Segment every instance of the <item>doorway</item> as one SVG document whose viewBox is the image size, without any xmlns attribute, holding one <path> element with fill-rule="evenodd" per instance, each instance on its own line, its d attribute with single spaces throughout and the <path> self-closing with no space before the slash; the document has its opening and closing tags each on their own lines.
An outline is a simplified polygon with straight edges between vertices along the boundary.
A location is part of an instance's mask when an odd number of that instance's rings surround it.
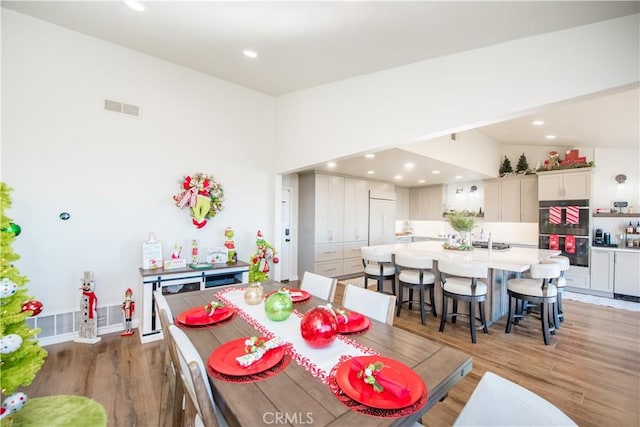
<svg viewBox="0 0 640 427">
<path fill-rule="evenodd" d="M 281 281 L 289 281 L 292 277 L 291 273 L 292 261 L 291 225 L 292 209 L 291 205 L 292 189 L 283 186 L 281 194 L 281 222 L 280 263 Z"/>
</svg>

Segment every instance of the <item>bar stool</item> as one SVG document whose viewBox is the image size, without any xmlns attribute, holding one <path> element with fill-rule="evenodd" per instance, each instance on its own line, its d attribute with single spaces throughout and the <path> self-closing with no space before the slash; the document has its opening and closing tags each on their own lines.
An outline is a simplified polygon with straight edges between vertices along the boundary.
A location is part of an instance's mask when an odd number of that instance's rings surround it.
<svg viewBox="0 0 640 427">
<path fill-rule="evenodd" d="M 365 289 L 368 289 L 368 280 L 371 279 L 377 281 L 378 292 L 384 292 L 384 280 L 391 280 L 392 284 L 392 294 L 396 296 L 396 288 L 395 284 L 396 270 L 393 264 L 391 251 L 387 251 L 366 247 L 361 248 L 362 261 L 364 269 L 365 283 Z"/>
<path fill-rule="evenodd" d="M 523 314 L 516 314 L 513 299 L 529 302 L 536 304 L 540 304 L 540 314 L 543 337 L 545 345 L 549 345 L 549 333 L 555 334 L 555 323 L 550 326 L 550 318 L 554 312 L 557 298 L 557 287 L 550 282 L 560 276 L 560 264 L 555 263 L 532 264 L 530 270 L 530 278 L 519 278 L 507 280 L 507 292 L 509 300 L 509 315 L 506 326 L 505 333 L 510 333 L 513 324 L 516 324 L 516 318 L 523 318 Z"/>
<path fill-rule="evenodd" d="M 476 343 L 475 307 L 475 303 L 478 303 L 479 307 L 481 326 L 486 335 L 488 332 L 485 314 L 485 303 L 487 292 L 487 285 L 478 279 L 488 277 L 488 266 L 484 263 L 477 263 L 449 260 L 441 260 L 437 262 L 441 277 L 443 296 L 442 312 L 439 332 L 444 331 L 447 316 L 448 298 L 453 298 L 453 304 L 452 323 L 456 323 L 456 319 L 458 315 L 458 301 L 469 301 L 469 323 L 472 343 Z"/>
<path fill-rule="evenodd" d="M 436 307 L 434 299 L 434 290 L 435 276 L 432 271 L 433 265 L 433 260 L 427 256 L 403 253 L 395 255 L 395 262 L 398 273 L 398 295 L 396 316 L 400 316 L 401 311 L 403 304 L 408 304 L 409 310 L 412 310 L 413 304 L 415 302 L 413 298 L 414 290 L 418 290 L 419 294 L 419 299 L 421 319 L 422 324 L 426 325 L 425 312 L 425 289 L 429 289 L 430 299 L 429 305 L 430 305 L 433 316 L 437 317 Z M 403 300 L 405 287 L 409 290 L 408 300 Z"/>
<path fill-rule="evenodd" d="M 566 286 L 566 280 L 565 273 L 570 267 L 570 261 L 568 257 L 564 256 L 552 256 L 548 258 L 541 261 L 541 263 L 547 263 L 554 262 L 560 264 L 560 275 L 556 281 L 555 280 L 555 285 L 557 289 L 557 302 L 556 300 L 557 308 L 557 317 L 560 322 L 564 322 L 564 318 L 562 302 L 562 296 Z M 556 327 L 559 328 L 559 324 L 556 320 Z"/>
</svg>

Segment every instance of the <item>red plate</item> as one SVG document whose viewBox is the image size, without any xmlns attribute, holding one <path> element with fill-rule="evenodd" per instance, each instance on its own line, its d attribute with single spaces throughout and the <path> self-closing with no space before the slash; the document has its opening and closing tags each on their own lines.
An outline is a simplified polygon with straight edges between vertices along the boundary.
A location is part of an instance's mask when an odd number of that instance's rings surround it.
<svg viewBox="0 0 640 427">
<path fill-rule="evenodd" d="M 365 315 L 360 321 L 354 322 L 343 323 L 338 325 L 338 333 L 352 333 L 359 332 L 366 329 L 370 326 L 370 321 Z"/>
<path fill-rule="evenodd" d="M 243 367 L 237 362 L 236 357 L 245 355 L 245 341 L 250 337 L 246 337 L 227 342 L 214 350 L 211 354 L 208 360 L 208 366 L 220 373 L 235 376 L 241 376 L 254 374 L 268 370 L 277 364 L 283 359 L 285 352 L 285 347 L 283 346 L 267 351 L 260 360 L 247 367 Z M 268 338 L 261 337 L 259 339 L 268 340 Z"/>
<path fill-rule="evenodd" d="M 205 319 L 200 320 L 196 321 L 187 321 L 187 316 L 193 315 L 197 315 L 205 310 L 204 307 L 194 307 L 196 308 L 189 309 L 180 314 L 176 317 L 176 321 L 183 325 L 188 326 L 205 326 L 213 324 L 227 319 L 232 316 L 235 312 L 234 308 L 225 307 L 217 308 L 212 316 L 209 316 Z"/>
<path fill-rule="evenodd" d="M 349 359 L 341 364 L 336 371 L 336 381 L 339 387 L 351 398 L 360 403 L 371 407 L 383 409 L 399 409 L 410 405 L 416 402 L 425 391 L 426 387 L 421 377 L 414 372 L 411 368 L 399 362 L 389 358 L 378 356 L 363 356 L 357 357 L 364 365 L 381 361 L 384 365 L 381 372 L 384 373 L 385 377 L 407 387 L 410 393 L 405 397 L 399 398 L 388 391 L 376 392 L 371 385 L 365 383 L 362 378 L 357 378 L 357 372 L 351 369 L 353 359 Z"/>
<path fill-rule="evenodd" d="M 284 288 L 282 289 L 287 289 L 291 292 L 294 292 L 302 294 L 300 295 L 291 295 L 292 299 L 292 302 L 296 303 L 299 302 L 305 301 L 311 297 L 310 293 L 304 290 L 288 288 Z M 276 293 L 274 292 L 273 292 L 266 295 L 265 299 L 273 293 Z"/>
</svg>

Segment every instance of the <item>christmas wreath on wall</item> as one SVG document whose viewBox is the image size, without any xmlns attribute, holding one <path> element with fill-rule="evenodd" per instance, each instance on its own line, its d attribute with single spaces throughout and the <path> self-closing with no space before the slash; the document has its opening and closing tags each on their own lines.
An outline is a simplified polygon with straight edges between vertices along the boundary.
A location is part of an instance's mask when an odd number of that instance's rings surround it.
<svg viewBox="0 0 640 427">
<path fill-rule="evenodd" d="M 217 213 L 223 209 L 224 194 L 222 186 L 211 176 L 203 172 L 199 172 L 192 175 L 184 177 L 180 184 L 181 191 L 177 194 L 173 196 L 176 206 L 182 209 L 189 206 L 193 224 L 198 228 L 204 227 L 209 219 L 213 218 Z"/>
</svg>

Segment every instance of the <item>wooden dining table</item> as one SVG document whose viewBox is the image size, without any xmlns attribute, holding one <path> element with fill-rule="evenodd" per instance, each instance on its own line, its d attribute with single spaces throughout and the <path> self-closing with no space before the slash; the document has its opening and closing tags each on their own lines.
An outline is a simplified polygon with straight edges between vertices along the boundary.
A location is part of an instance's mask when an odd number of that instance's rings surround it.
<svg viewBox="0 0 640 427">
<path fill-rule="evenodd" d="M 209 379 L 215 401 L 230 426 L 288 425 L 341 426 L 365 425 L 370 426 L 391 426 L 411 425 L 420 420 L 429 409 L 446 397 L 448 393 L 472 368 L 472 357 L 463 352 L 378 321 L 371 319 L 371 327 L 363 333 L 350 334 L 350 338 L 384 356 L 405 364 L 421 377 L 427 387 L 428 397 L 426 404 L 415 412 L 400 418 L 379 418 L 354 411 L 338 400 L 328 385 L 313 376 L 302 366 L 293 360 L 278 374 L 257 382 L 236 383 L 218 379 L 209 374 Z M 240 316 L 236 315 L 230 320 L 204 328 L 182 327 L 206 364 L 212 352 L 219 346 L 235 339 L 260 335 L 258 331 Z M 167 295 L 167 300 L 174 316 L 194 307 L 202 306 L 217 300 L 216 293 L 229 287 L 225 286 L 198 291 Z M 294 304 L 294 308 L 303 314 L 311 308 L 328 303 L 313 296 L 308 300 Z M 263 284 L 265 293 L 279 289 L 284 284 L 277 282 L 267 282 Z M 233 285 L 244 289 L 246 284 Z"/>
</svg>

